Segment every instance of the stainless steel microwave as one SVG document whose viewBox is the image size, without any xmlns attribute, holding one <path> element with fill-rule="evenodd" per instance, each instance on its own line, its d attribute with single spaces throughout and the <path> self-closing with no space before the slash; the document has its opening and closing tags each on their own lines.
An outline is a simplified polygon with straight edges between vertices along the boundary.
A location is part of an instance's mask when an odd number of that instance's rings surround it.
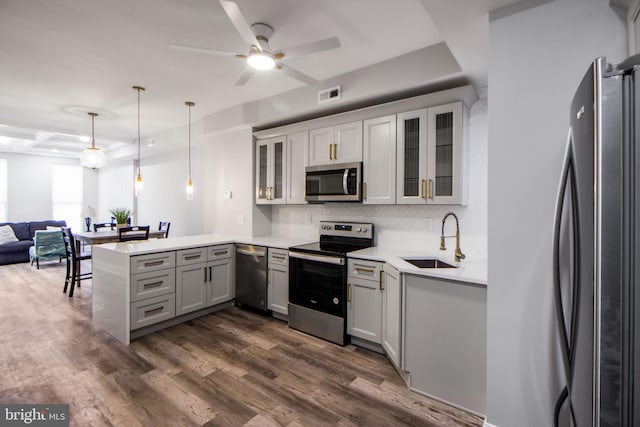
<svg viewBox="0 0 640 427">
<path fill-rule="evenodd" d="M 305 199 L 309 202 L 360 202 L 362 199 L 361 187 L 362 187 L 362 162 L 356 162 L 354 163 L 348 163 L 306 167 L 306 172 Z"/>
</svg>

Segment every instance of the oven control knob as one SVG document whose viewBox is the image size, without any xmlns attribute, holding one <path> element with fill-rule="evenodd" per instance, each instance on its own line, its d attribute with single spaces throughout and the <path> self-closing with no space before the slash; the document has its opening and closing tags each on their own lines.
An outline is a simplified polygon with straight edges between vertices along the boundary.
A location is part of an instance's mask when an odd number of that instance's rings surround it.
<svg viewBox="0 0 640 427">
<path fill-rule="evenodd" d="M 356 231 L 359 232 L 361 231 L 361 229 L 359 226 Z"/>
<path fill-rule="evenodd" d="M 335 305 L 339 304 L 339 299 L 336 297 L 333 298 L 333 302 Z"/>
<path fill-rule="evenodd" d="M 365 227 L 363 227 L 361 231 L 363 232 L 367 232 L 367 228 Z"/>
</svg>

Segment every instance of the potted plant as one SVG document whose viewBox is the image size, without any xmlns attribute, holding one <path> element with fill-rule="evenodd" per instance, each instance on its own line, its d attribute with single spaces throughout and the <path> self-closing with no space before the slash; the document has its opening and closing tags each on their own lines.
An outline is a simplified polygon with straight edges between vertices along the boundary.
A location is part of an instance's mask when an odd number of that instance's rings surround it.
<svg viewBox="0 0 640 427">
<path fill-rule="evenodd" d="M 130 210 L 126 208 L 113 208 L 115 209 L 110 209 L 110 212 L 115 219 L 117 226 L 117 228 L 120 228 L 126 225 L 127 221 L 131 214 Z"/>
</svg>

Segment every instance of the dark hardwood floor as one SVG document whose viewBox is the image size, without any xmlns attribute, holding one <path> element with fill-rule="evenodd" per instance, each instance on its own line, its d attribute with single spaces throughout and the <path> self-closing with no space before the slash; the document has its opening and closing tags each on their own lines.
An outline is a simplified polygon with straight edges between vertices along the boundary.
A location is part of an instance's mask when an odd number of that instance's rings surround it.
<svg viewBox="0 0 640 427">
<path fill-rule="evenodd" d="M 204 425 L 209 426 L 315 426 L 328 425 L 351 426 L 482 426 L 480 418 L 409 391 L 384 356 L 352 346 L 341 347 L 290 329 L 282 322 L 236 308 L 224 310 L 138 339 L 129 346 L 122 345 L 103 331 L 94 329 L 91 320 L 91 281 L 83 282 L 70 300 L 63 292 L 64 267 L 56 264 L 42 265 L 39 271 L 26 264 L 0 266 L 0 403 L 69 403 L 71 425 L 158 426 Z"/>
</svg>

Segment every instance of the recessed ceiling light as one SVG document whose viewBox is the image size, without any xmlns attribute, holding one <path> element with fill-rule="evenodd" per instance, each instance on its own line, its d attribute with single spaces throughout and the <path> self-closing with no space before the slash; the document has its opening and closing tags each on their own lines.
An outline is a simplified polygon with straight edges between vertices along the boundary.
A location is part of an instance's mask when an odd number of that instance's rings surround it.
<svg viewBox="0 0 640 427">
<path fill-rule="evenodd" d="M 90 142 L 91 140 L 92 139 L 88 136 L 79 136 L 80 141 L 83 142 Z"/>
<path fill-rule="evenodd" d="M 0 136 L 0 144 L 5 144 L 9 142 L 10 142 L 10 138 L 4 136 Z"/>
<path fill-rule="evenodd" d="M 55 153 L 59 152 L 59 150 L 54 148 L 50 150 L 52 151 L 51 152 Z"/>
</svg>

